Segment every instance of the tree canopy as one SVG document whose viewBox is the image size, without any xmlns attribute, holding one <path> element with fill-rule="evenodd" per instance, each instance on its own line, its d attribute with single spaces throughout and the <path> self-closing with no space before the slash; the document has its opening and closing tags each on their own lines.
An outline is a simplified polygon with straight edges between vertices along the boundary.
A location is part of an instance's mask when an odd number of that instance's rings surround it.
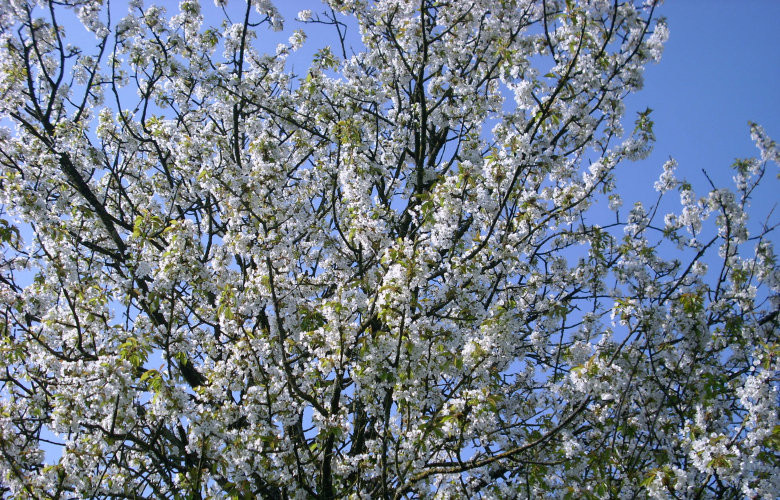
<svg viewBox="0 0 780 500">
<path fill-rule="evenodd" d="M 283 20 L 269 0 L 217 1 L 225 20 L 205 19 L 198 0 L 183 0 L 171 11 L 132 0 L 126 16 L 106 1 L 0 1 L 0 495 L 4 498 L 772 498 L 780 490 L 778 404 L 780 275 L 770 236 L 778 216 L 748 217 L 751 195 L 780 154 L 759 125 L 750 126 L 760 156 L 734 162 L 735 187 L 705 186 L 705 196 L 676 176 L 674 159 L 663 165 L 653 201 L 625 206 L 614 187 L 618 165 L 647 156 L 655 136 L 649 108 L 625 130 L 624 98 L 641 87 L 643 67 L 659 59 L 668 30 L 654 0 L 551 0 L 397 1 L 331 0 L 320 11 L 301 11 L 288 41 L 269 53 L 261 40 L 269 30 L 284 30 Z M 327 27 L 334 35 L 296 75 L 289 62 L 313 28 Z M 74 47 L 66 19 L 76 15 L 95 42 L 87 47 Z M 680 208 L 666 216 L 667 198 L 678 198 Z M 350 43 L 345 29 L 359 29 L 360 43 Z"/>
</svg>

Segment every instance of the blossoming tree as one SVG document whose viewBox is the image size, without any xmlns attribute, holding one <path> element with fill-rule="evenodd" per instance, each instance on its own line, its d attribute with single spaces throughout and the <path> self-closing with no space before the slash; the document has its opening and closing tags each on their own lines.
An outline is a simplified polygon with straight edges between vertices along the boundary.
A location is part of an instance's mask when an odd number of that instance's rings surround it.
<svg viewBox="0 0 780 500">
<path fill-rule="evenodd" d="M 652 0 L 331 1 L 321 13 L 301 12 L 299 22 L 331 26 L 336 43 L 320 49 L 301 76 L 288 70 L 287 58 L 306 41 L 303 29 L 269 56 L 255 39 L 283 24 L 268 0 L 229 5 L 222 27 L 206 27 L 197 0 L 183 0 L 175 13 L 133 1 L 124 19 L 102 1 L 17 1 L 0 7 L 0 243 L 0 495 L 15 498 L 501 498 L 772 497 L 778 490 L 778 268 L 769 235 L 774 219 L 748 225 L 748 201 L 766 170 L 778 162 L 778 149 L 757 125 L 751 128 L 761 157 L 736 162 L 736 186 L 700 197 L 665 164 L 655 205 L 623 208 L 613 186 L 617 164 L 646 155 L 654 135 L 648 111 L 624 134 L 623 98 L 641 87 L 643 65 L 659 58 L 667 30 Z M 73 47 L 62 20 L 75 12 L 96 41 L 95 49 Z M 657 215 L 664 192 L 679 193 L 682 207 L 678 214 Z M 350 48 L 343 27 L 357 26 L 363 41 Z"/>
</svg>

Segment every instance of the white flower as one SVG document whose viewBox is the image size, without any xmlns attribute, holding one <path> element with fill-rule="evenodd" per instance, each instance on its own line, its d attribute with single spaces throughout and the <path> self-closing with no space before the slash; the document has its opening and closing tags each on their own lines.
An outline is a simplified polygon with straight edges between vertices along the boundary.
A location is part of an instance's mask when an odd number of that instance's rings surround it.
<svg viewBox="0 0 780 500">
<path fill-rule="evenodd" d="M 660 193 L 664 193 L 676 187 L 677 181 L 674 175 L 674 171 L 677 166 L 677 161 L 671 158 L 663 164 L 663 172 L 658 181 L 655 182 L 654 189 Z"/>
<path fill-rule="evenodd" d="M 301 30 L 297 30 L 289 37 L 288 42 L 290 43 L 292 50 L 297 50 L 303 45 L 306 40 L 306 34 Z"/>
</svg>

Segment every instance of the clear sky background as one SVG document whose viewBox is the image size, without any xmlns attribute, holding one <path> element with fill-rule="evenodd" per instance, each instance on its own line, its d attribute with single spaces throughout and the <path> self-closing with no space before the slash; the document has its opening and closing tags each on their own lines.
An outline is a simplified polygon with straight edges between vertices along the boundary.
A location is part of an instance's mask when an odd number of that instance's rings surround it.
<svg viewBox="0 0 780 500">
<path fill-rule="evenodd" d="M 659 8 L 659 14 L 667 18 L 670 34 L 661 62 L 647 67 L 645 75 L 645 89 L 629 98 L 628 105 L 635 110 L 652 107 L 657 141 L 653 152 L 648 159 L 633 165 L 623 165 L 619 186 L 626 202 L 630 202 L 628 194 L 641 185 L 652 184 L 660 172 L 660 166 L 672 155 L 678 162 L 678 176 L 690 180 L 699 195 L 707 194 L 709 184 L 700 169 L 706 169 L 719 187 L 730 187 L 732 172 L 729 167 L 735 158 L 757 156 L 757 150 L 750 138 L 748 120 L 760 124 L 773 139 L 780 140 L 780 0 L 669 0 Z M 765 184 L 753 202 L 755 213 L 764 213 L 780 200 L 779 184 L 776 179 L 777 167 L 771 166 Z M 780 241 L 775 234 L 774 242 Z"/>
</svg>

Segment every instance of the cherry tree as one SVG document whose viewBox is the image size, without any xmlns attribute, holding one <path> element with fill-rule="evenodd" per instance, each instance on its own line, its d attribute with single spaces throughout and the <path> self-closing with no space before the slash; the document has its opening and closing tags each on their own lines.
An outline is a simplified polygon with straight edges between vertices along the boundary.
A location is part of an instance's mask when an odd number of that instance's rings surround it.
<svg viewBox="0 0 780 500">
<path fill-rule="evenodd" d="M 701 197 L 690 183 L 676 178 L 673 159 L 663 166 L 655 202 L 624 207 L 614 185 L 617 166 L 647 156 L 654 136 L 649 109 L 624 131 L 624 97 L 641 88 L 643 66 L 659 59 L 668 30 L 653 0 L 558 0 L 390 1 L 336 0 L 287 22 L 300 27 L 270 55 L 261 39 L 284 25 L 270 1 L 219 2 L 225 21 L 205 19 L 197 0 L 184 0 L 171 11 L 132 0 L 127 15 L 105 1 L 0 1 L 0 310 L 0 494 L 5 498 L 706 498 L 772 498 L 780 490 L 778 404 L 778 320 L 780 276 L 770 236 L 776 216 L 747 221 L 751 196 L 780 153 L 758 124 L 751 127 L 760 157 L 736 161 L 733 190 L 713 186 Z M 298 75 L 288 62 L 307 41 L 306 30 L 326 27 L 334 33 Z M 74 47 L 65 18 L 76 15 L 96 43 Z M 666 216 L 661 211 L 679 196 L 680 208 Z M 359 29 L 360 42 L 351 43 L 345 29 Z"/>
</svg>

